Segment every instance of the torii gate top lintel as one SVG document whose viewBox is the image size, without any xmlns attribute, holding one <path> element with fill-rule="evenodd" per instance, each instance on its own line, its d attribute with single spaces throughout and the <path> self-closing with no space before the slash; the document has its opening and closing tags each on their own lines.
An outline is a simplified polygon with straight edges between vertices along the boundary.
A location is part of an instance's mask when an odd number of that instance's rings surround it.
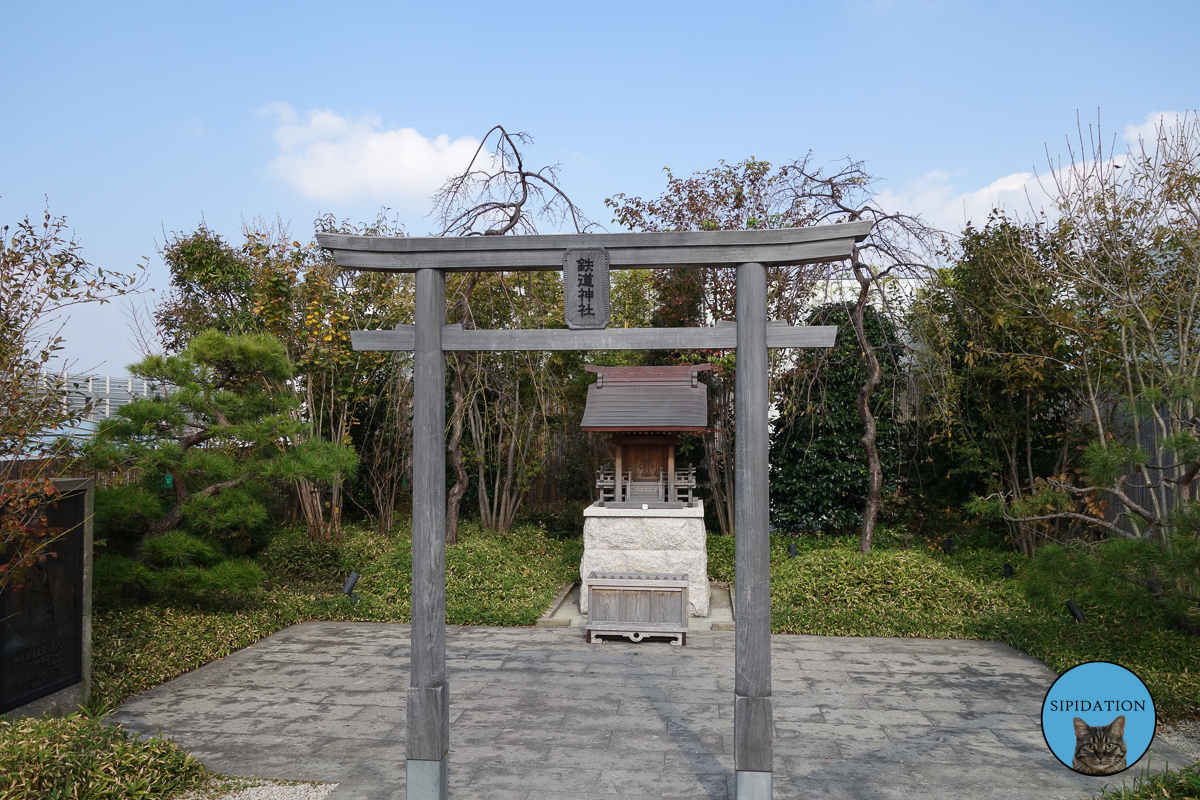
<svg viewBox="0 0 1200 800">
<path fill-rule="evenodd" d="M 853 245 L 864 240 L 872 228 L 870 220 L 799 228 L 764 230 L 597 234 L 569 234 L 451 237 L 379 237 L 323 233 L 316 234 L 319 245 L 333 252 L 337 264 L 343 268 L 407 273 L 428 267 L 452 272 L 488 271 L 562 270 L 562 252 L 578 248 L 603 248 L 608 251 L 611 269 L 631 269 L 661 267 L 730 267 L 752 262 L 775 266 L 838 260 L 850 257 Z"/>
</svg>

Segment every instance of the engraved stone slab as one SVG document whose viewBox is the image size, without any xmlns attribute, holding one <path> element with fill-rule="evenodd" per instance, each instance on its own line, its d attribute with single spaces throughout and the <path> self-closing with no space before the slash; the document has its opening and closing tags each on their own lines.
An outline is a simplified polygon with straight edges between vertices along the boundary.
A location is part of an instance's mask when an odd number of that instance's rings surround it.
<svg viewBox="0 0 1200 800">
<path fill-rule="evenodd" d="M 588 610 L 587 579 L 591 572 L 688 573 L 689 616 L 707 616 L 709 612 L 709 590 L 707 576 L 707 554 L 702 502 L 691 508 L 643 509 L 590 506 L 584 510 L 584 553 L 581 563 L 580 611 L 586 614 Z"/>
</svg>

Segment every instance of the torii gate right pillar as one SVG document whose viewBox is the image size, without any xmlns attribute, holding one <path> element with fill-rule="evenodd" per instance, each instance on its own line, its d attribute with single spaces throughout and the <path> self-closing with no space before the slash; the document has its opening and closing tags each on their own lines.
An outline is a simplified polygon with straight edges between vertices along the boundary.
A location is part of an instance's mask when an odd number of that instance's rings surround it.
<svg viewBox="0 0 1200 800">
<path fill-rule="evenodd" d="M 766 267 L 760 263 L 745 263 L 738 266 L 736 294 L 737 337 L 735 391 L 736 432 L 735 447 L 735 564 L 737 623 L 735 628 L 734 741 L 736 800 L 770 800 L 772 793 L 773 750 L 772 745 L 770 590 L 769 538 L 768 371 L 766 332 L 767 306 Z"/>
</svg>

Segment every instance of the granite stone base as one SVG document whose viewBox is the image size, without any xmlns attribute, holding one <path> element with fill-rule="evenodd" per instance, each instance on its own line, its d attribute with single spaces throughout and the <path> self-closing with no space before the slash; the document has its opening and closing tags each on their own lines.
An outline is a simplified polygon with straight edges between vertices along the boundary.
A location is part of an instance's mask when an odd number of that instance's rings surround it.
<svg viewBox="0 0 1200 800">
<path fill-rule="evenodd" d="M 584 553 L 581 564 L 580 611 L 586 614 L 588 607 L 587 576 L 592 572 L 688 573 L 689 616 L 706 617 L 709 613 L 706 538 L 702 503 L 698 501 L 693 508 L 643 509 L 590 506 L 584 510 Z"/>
<path fill-rule="evenodd" d="M 18 717 L 33 717 L 45 715 L 61 717 L 77 712 L 86 700 L 85 685 L 81 682 L 69 686 L 5 712 L 5 716 Z"/>
</svg>

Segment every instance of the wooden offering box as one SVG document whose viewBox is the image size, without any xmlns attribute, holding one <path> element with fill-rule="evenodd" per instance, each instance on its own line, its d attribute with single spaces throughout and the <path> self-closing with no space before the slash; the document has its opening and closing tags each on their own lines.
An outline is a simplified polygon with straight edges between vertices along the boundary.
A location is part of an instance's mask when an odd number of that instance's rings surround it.
<svg viewBox="0 0 1200 800">
<path fill-rule="evenodd" d="M 586 639 L 590 643 L 599 643 L 598 636 L 609 635 L 626 637 L 637 643 L 647 636 L 667 636 L 675 638 L 670 644 L 685 645 L 688 626 L 688 575 L 655 573 L 607 573 L 591 572 L 585 585 L 589 593 L 589 603 Z"/>
</svg>

